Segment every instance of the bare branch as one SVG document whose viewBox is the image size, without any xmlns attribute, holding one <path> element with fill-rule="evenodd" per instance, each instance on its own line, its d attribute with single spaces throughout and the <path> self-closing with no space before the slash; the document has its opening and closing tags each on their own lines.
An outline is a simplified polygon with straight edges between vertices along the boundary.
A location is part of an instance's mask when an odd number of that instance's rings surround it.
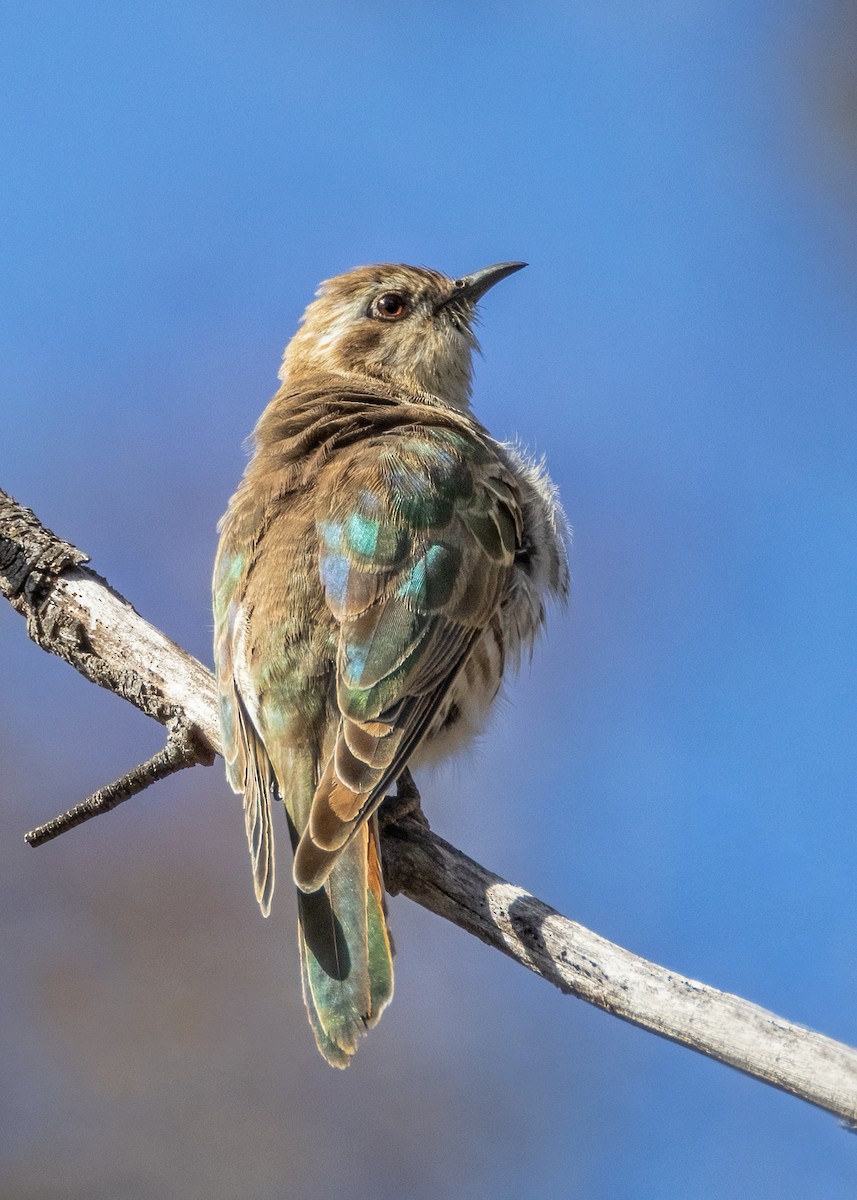
<svg viewBox="0 0 857 1200">
<path fill-rule="evenodd" d="M 26 619 L 28 636 L 45 650 L 59 656 L 92 681 L 118 694 L 164 725 L 179 716 L 214 753 L 220 750 L 216 699 L 211 674 L 202 664 L 142 618 L 125 599 L 93 571 L 81 565 L 88 557 L 43 527 L 32 513 L 0 490 L 0 590 Z"/>
<path fill-rule="evenodd" d="M 674 973 L 625 950 L 566 917 L 523 890 L 482 867 L 411 817 L 386 827 L 383 843 L 385 878 L 390 891 L 401 892 L 430 911 L 453 922 L 525 966 L 560 989 L 625 1020 L 706 1055 L 838 1115 L 851 1126 L 857 1121 L 857 1050 L 782 1019 L 751 1002 Z"/>
<path fill-rule="evenodd" d="M 636 956 L 566 918 L 526 892 L 491 873 L 410 817 L 383 829 L 384 866 L 389 887 L 474 934 L 566 992 L 623 1019 L 725 1063 L 840 1117 L 850 1127 L 857 1125 L 857 1050 L 780 1018 L 743 999 L 686 978 Z M 33 515 L 0 492 L 0 588 L 27 621 L 29 635 L 49 652 L 59 654 L 89 678 L 115 691 L 164 724 L 181 719 L 201 745 L 201 758 L 220 748 L 213 677 L 201 664 L 141 618 L 129 604 L 92 571 L 82 566 L 85 556 L 42 527 Z"/>
</svg>

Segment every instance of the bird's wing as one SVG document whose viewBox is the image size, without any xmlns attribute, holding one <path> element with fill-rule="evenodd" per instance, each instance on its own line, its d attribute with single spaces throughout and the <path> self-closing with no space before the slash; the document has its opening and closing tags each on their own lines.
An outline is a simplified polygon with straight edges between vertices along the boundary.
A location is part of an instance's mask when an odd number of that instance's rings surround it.
<svg viewBox="0 0 857 1200">
<path fill-rule="evenodd" d="M 327 604 L 339 627 L 336 694 L 341 717 L 334 750 L 315 791 L 308 824 L 296 852 L 295 883 L 306 892 L 321 886 L 338 855 L 381 799 L 427 730 L 438 707 L 501 600 L 521 538 L 521 512 L 515 481 L 500 459 L 475 432 L 432 427 L 361 441 L 331 467 L 324 482 L 318 523 L 320 571 Z"/>
<path fill-rule="evenodd" d="M 236 793 L 243 793 L 245 824 L 251 856 L 256 898 L 265 917 L 269 914 L 274 885 L 274 841 L 271 820 L 271 800 L 275 795 L 276 782 L 270 760 L 256 730 L 249 706 L 255 704 L 251 687 L 241 689 L 239 680 L 244 618 L 239 601 L 246 578 L 249 557 L 232 545 L 225 535 L 220 545 L 215 566 L 213 590 L 215 626 L 214 649 L 224 757 L 228 781 Z"/>
</svg>

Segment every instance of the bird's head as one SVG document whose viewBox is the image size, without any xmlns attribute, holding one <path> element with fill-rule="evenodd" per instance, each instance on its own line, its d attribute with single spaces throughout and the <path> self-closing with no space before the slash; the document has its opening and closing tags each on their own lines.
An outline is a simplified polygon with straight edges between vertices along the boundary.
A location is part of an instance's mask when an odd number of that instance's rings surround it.
<svg viewBox="0 0 857 1200">
<path fill-rule="evenodd" d="M 280 376 L 284 383 L 306 370 L 331 370 L 340 374 L 382 380 L 406 390 L 428 392 L 456 408 L 467 409 L 470 395 L 472 354 L 478 345 L 473 331 L 477 302 L 494 284 L 527 264 L 516 261 L 492 265 L 456 280 L 426 268 L 387 264 L 362 267 L 325 281 L 304 314 L 300 329 L 287 347 Z"/>
</svg>

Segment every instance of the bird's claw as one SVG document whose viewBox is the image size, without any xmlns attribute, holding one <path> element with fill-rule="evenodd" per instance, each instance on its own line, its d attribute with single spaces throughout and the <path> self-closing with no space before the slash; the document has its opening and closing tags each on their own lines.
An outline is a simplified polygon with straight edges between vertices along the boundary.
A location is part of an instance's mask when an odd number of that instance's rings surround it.
<svg viewBox="0 0 857 1200">
<path fill-rule="evenodd" d="M 409 770 L 405 768 L 398 778 L 395 795 L 386 795 L 378 810 L 379 821 L 382 826 L 401 823 L 409 817 L 429 829 L 429 823 L 422 809 L 420 794 Z"/>
</svg>

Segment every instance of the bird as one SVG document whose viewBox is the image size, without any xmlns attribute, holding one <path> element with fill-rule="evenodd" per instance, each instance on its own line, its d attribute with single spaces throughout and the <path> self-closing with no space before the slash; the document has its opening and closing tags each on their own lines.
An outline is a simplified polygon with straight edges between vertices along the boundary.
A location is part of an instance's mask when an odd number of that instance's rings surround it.
<svg viewBox="0 0 857 1200">
<path fill-rule="evenodd" d="M 256 423 L 248 466 L 221 520 L 213 583 L 214 647 L 223 751 L 228 782 L 242 798 L 256 897 L 265 917 L 270 911 L 275 878 L 274 809 L 282 802 L 293 853 L 303 997 L 318 1049 L 331 1066 L 344 1068 L 393 995 L 393 943 L 388 929 L 377 809 L 394 786 L 406 809 L 419 805 L 411 770 L 452 754 L 481 732 L 504 681 L 543 628 L 548 600 L 565 601 L 569 586 L 567 521 L 546 467 L 517 445 L 495 440 L 472 412 L 470 400 L 478 304 L 490 288 L 528 264 L 501 262 L 457 278 L 426 268 L 393 263 L 359 267 L 322 282 L 283 355 L 279 389 Z"/>
</svg>

